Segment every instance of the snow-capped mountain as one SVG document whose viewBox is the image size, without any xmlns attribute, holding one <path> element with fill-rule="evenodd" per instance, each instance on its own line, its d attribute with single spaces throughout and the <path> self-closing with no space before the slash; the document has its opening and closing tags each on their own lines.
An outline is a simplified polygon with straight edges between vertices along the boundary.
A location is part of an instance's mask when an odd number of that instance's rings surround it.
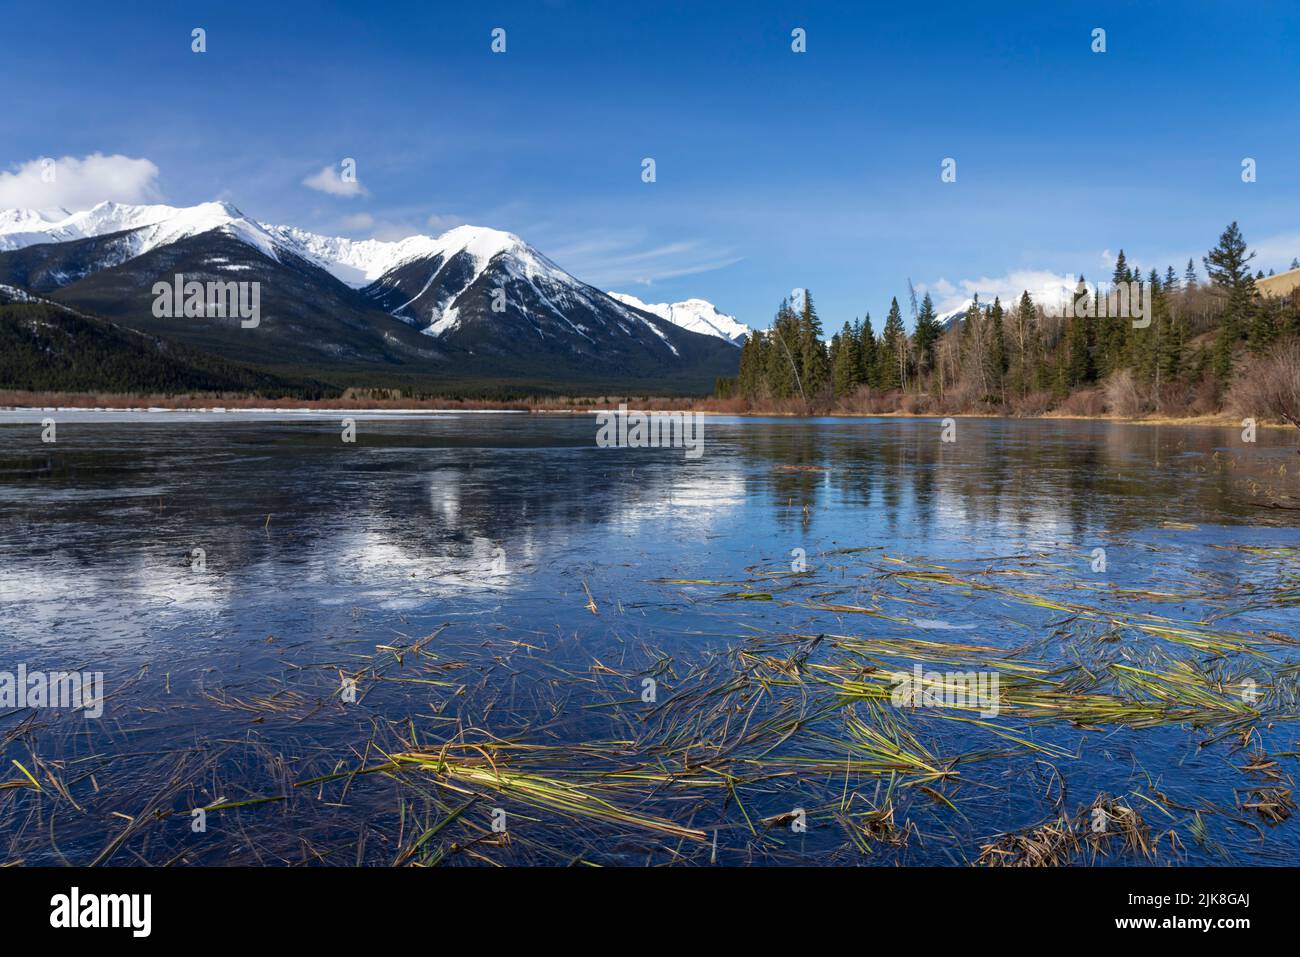
<svg viewBox="0 0 1300 957">
<path fill-rule="evenodd" d="M 142 255 L 155 247 L 218 229 L 228 232 L 272 258 L 276 258 L 276 243 L 263 227 L 247 218 L 231 204 L 223 202 L 209 202 L 190 207 L 173 207 L 165 205 L 133 205 L 105 202 L 85 211 L 69 213 L 65 210 L 50 212 L 30 210 L 9 210 L 0 212 L 0 250 L 12 250 L 43 243 L 64 242 L 130 231 L 132 235 L 130 246 L 134 255 Z"/>
<path fill-rule="evenodd" d="M 649 359 L 670 366 L 693 347 L 689 339 L 682 339 L 681 331 L 653 314 L 619 302 L 607 294 L 574 278 L 516 235 L 484 227 L 460 226 L 429 242 L 420 255 L 404 258 L 361 292 L 384 311 L 411 324 L 441 343 L 477 354 L 531 358 L 545 354 L 570 356 L 585 361 L 610 361 L 621 367 Z"/>
<path fill-rule="evenodd" d="M 946 330 L 955 323 L 964 320 L 970 307 L 974 299 L 967 299 L 956 309 L 940 313 L 936 317 L 941 328 Z"/>
<path fill-rule="evenodd" d="M 278 242 L 319 265 L 338 279 L 353 288 L 361 288 L 375 281 L 402 261 L 430 254 L 436 247 L 438 240 L 427 236 L 415 235 L 399 241 L 357 240 L 340 237 L 326 237 L 293 227 L 262 224 L 263 228 Z"/>
<path fill-rule="evenodd" d="M 726 318 L 701 300 L 662 308 L 617 299 L 578 280 L 514 234 L 483 227 L 460 226 L 437 237 L 416 236 L 396 242 L 324 237 L 293 227 L 259 223 L 229 203 L 213 202 L 191 207 L 102 203 L 87 211 L 47 210 L 0 210 L 0 282 L 160 335 L 175 337 L 231 358 L 271 365 L 313 366 L 319 362 L 436 363 L 442 373 L 497 379 L 630 381 L 663 380 L 668 389 L 685 375 L 697 386 L 733 372 L 736 359 Z M 237 324 L 199 316 L 184 323 L 155 318 L 150 311 L 152 285 L 177 273 L 202 281 L 246 280 L 261 283 L 262 320 L 256 337 L 240 333 Z"/>
<path fill-rule="evenodd" d="M 611 297 L 625 304 L 660 317 L 684 329 L 706 335 L 715 336 L 739 347 L 752 330 L 733 316 L 723 313 L 708 301 L 694 298 L 674 303 L 648 304 L 631 295 L 614 292 L 609 292 Z"/>
</svg>

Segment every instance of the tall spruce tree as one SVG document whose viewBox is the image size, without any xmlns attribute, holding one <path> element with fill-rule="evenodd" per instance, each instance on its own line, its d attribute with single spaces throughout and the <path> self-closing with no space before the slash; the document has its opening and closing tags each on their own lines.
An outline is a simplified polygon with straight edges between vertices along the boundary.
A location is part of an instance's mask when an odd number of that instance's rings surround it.
<svg viewBox="0 0 1300 957">
<path fill-rule="evenodd" d="M 1116 259 L 1115 266 L 1112 278 L 1112 284 L 1118 284 L 1122 282 L 1130 282 L 1133 278 L 1133 274 L 1127 263 L 1124 251 L 1121 248 Z"/>
<path fill-rule="evenodd" d="M 1007 352 L 1004 325 L 1004 311 L 999 297 L 995 296 L 994 303 L 989 312 L 987 362 L 990 391 L 1005 402 L 1005 377 L 1007 370 Z"/>
<path fill-rule="evenodd" d="M 880 383 L 879 374 L 879 345 L 873 330 L 870 313 L 866 312 L 859 330 L 859 356 L 861 381 L 872 388 L 879 388 Z"/>
<path fill-rule="evenodd" d="M 858 352 L 858 338 L 852 326 L 846 321 L 835 339 L 835 347 L 832 353 L 832 371 L 834 394 L 838 397 L 845 397 L 853 394 L 861 383 L 860 372 L 861 361 Z"/>
<path fill-rule="evenodd" d="M 814 398 L 830 384 L 830 363 L 823 340 L 823 330 L 809 290 L 805 289 L 803 293 L 803 302 L 798 325 L 798 338 L 800 354 L 800 365 L 806 398 Z"/>
<path fill-rule="evenodd" d="M 904 382 L 906 351 L 906 335 L 897 298 L 891 299 L 891 305 L 881 337 L 879 363 L 879 387 L 886 390 L 900 388 Z"/>
<path fill-rule="evenodd" d="M 942 332 L 930 293 L 926 291 L 917 315 L 913 338 L 918 368 L 918 379 L 929 373 L 936 364 L 935 348 Z"/>
<path fill-rule="evenodd" d="M 799 321 L 787 299 L 782 301 L 771 329 L 771 346 L 767 349 L 766 363 L 768 388 L 773 398 L 784 399 L 805 395 L 798 359 L 800 350 L 799 333 Z"/>
<path fill-rule="evenodd" d="M 1254 258 L 1255 252 L 1247 252 L 1247 245 L 1235 220 L 1222 233 L 1218 243 L 1202 260 L 1212 284 L 1228 293 L 1228 302 L 1214 349 L 1214 373 L 1221 382 L 1226 382 L 1231 374 L 1233 346 L 1250 323 L 1255 290 L 1255 282 L 1248 265 Z"/>
</svg>

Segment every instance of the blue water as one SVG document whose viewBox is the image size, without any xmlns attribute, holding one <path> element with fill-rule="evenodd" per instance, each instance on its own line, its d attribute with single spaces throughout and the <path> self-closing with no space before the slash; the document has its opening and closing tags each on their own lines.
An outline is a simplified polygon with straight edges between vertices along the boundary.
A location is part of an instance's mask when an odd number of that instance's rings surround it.
<svg viewBox="0 0 1300 957">
<path fill-rule="evenodd" d="M 1296 501 L 1300 463 L 1292 433 L 1265 429 L 1248 445 L 1236 430 L 1049 420 L 958 419 L 951 444 L 933 419 L 707 419 L 699 459 L 678 448 L 596 448 L 593 416 L 356 415 L 357 442 L 341 441 L 341 415 L 5 413 L 0 420 L 0 668 L 101 670 L 109 693 L 101 720 L 51 709 L 0 709 L 4 780 L 22 780 L 15 760 L 45 785 L 0 790 L 4 859 L 38 863 L 115 863 L 393 863 L 421 828 L 472 798 L 425 771 L 301 785 L 313 777 L 382 763 L 383 745 L 500 740 L 550 747 L 546 766 L 564 781 L 621 767 L 676 767 L 691 715 L 699 716 L 696 775 L 738 775 L 736 790 L 684 781 L 613 794 L 611 802 L 708 834 L 705 842 L 549 810 L 490 791 L 423 847 L 444 849 L 439 863 L 969 864 L 995 836 L 1081 810 L 1102 793 L 1140 810 L 1168 863 L 1293 863 L 1300 848 L 1293 819 L 1271 824 L 1242 804 L 1255 784 L 1288 789 L 1294 770 L 1298 511 L 1259 506 Z M 1083 726 L 1004 715 L 991 723 L 1039 748 L 919 709 L 893 715 L 953 772 L 923 789 L 904 772 L 892 777 L 895 823 L 914 826 L 907 841 L 861 847 L 848 835 L 863 808 L 881 804 L 890 776 L 827 770 L 845 758 L 845 708 L 817 668 L 849 666 L 857 653 L 837 638 L 955 642 L 1000 648 L 1046 667 L 1177 662 L 1265 687 L 1260 719 L 1241 728 Z M 764 689 L 751 671 L 733 724 L 711 710 L 722 698 L 688 696 L 724 682 L 745 651 L 783 661 L 804 650 L 802 677 Z M 1204 651 L 1125 627 L 1144 614 L 1239 638 L 1245 651 Z M 806 708 L 808 723 L 765 740 L 736 738 L 752 708 L 751 725 Z M 1101 610 L 1084 617 L 1008 597 L 1008 589 Z M 985 590 L 892 576 L 933 566 Z M 209 813 L 205 832 L 191 830 L 191 808 L 262 798 L 276 799 Z M 1267 781 L 1241 769 L 1260 752 L 1277 762 Z M 760 820 L 805 808 L 806 832 Z M 509 842 L 485 828 L 498 805 L 510 814 Z M 400 664 L 384 649 L 438 635 Z M 339 700 L 342 678 L 358 673 L 358 702 Z M 1140 863 L 1117 846 L 1096 863 Z M 42 417 L 57 419 L 57 442 L 41 442 Z M 640 700 L 647 675 L 657 680 L 657 701 Z M 875 608 L 883 617 L 824 606 Z"/>
</svg>

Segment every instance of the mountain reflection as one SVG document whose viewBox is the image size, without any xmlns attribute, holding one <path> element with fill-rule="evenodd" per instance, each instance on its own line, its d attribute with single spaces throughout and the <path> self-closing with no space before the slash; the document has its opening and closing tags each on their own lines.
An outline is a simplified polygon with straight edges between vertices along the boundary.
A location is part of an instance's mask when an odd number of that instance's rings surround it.
<svg viewBox="0 0 1300 957">
<path fill-rule="evenodd" d="M 122 604 L 193 620 L 220 615 L 247 581 L 326 604 L 352 602 L 398 608 L 509 594 L 524 577 L 556 564 L 636 563 L 648 554 L 683 553 L 714 538 L 780 555 L 809 537 L 913 552 L 998 547 L 998 542 L 1083 542 L 1194 515 L 1202 522 L 1259 521 L 1253 502 L 1269 490 L 1294 493 L 1294 456 L 1287 433 L 1264 431 L 1253 449 L 1234 444 L 1235 430 L 1110 425 L 1092 422 L 959 419 L 955 443 L 942 443 L 937 420 L 709 420 L 704 458 L 689 461 L 673 449 L 597 449 L 593 417 L 480 417 L 362 420 L 356 445 L 342 444 L 332 421 L 235 418 L 180 428 L 163 421 L 120 419 L 63 425 L 57 446 L 42 446 L 30 427 L 0 423 L 0 623 L 17 633 L 42 634 L 53 628 L 74 598 L 81 610 L 100 608 L 125 636 L 133 630 L 119 615 Z M 205 552 L 206 573 L 192 569 L 195 548 Z"/>
</svg>

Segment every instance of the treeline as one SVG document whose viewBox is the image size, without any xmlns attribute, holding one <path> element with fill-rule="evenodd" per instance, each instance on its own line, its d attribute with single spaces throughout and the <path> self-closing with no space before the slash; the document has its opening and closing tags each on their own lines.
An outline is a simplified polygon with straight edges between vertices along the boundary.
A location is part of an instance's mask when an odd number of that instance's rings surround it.
<svg viewBox="0 0 1300 957">
<path fill-rule="evenodd" d="M 291 380 L 211 356 L 172 342 L 166 341 L 45 303 L 0 304 L 0 389 L 39 392 L 143 393 L 171 394 L 200 392 L 218 394 L 239 393 L 274 398 L 320 399 L 339 394 L 339 390 L 318 382 Z"/>
<path fill-rule="evenodd" d="M 879 335 L 869 315 L 846 323 L 826 341 L 811 294 L 782 302 L 771 328 L 751 335 L 743 346 L 738 376 L 718 381 L 717 396 L 790 411 L 935 412 L 981 411 L 1038 414 L 1054 409 L 1077 414 L 1208 414 L 1219 410 L 1244 360 L 1300 335 L 1300 299 L 1294 293 L 1281 297 L 1261 297 L 1249 265 L 1254 257 L 1234 222 L 1202 260 L 1208 280 L 1203 283 L 1191 259 L 1181 273 L 1173 267 L 1141 275 L 1120 251 L 1108 286 L 1078 293 L 1065 304 L 1035 303 L 1027 291 L 1012 303 L 973 301 L 963 314 L 941 324 L 929 293 L 918 303 L 914 290 L 909 297 L 913 331 L 907 332 L 898 298 L 893 298 Z M 1135 324 L 1133 311 L 1114 316 L 1111 292 L 1124 283 L 1134 304 L 1149 302 L 1151 312 Z"/>
</svg>

